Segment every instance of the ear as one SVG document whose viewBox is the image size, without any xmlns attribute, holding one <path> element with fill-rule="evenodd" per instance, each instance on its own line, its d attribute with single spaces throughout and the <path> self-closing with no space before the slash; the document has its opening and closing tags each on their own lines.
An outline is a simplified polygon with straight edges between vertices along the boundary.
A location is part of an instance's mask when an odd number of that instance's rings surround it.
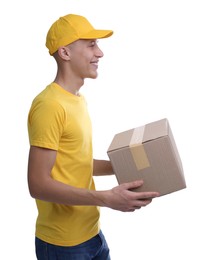
<svg viewBox="0 0 215 260">
<path fill-rule="evenodd" d="M 58 55 L 59 55 L 61 59 L 66 60 L 70 60 L 71 58 L 71 54 L 70 49 L 64 46 L 62 48 L 61 46 L 58 50 Z"/>
</svg>

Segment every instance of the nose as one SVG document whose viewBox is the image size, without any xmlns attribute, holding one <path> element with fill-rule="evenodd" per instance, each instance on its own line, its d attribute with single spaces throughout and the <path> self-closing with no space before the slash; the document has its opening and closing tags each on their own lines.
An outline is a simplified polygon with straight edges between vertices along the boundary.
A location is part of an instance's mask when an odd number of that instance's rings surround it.
<svg viewBox="0 0 215 260">
<path fill-rule="evenodd" d="M 100 48 L 99 49 L 98 44 L 96 50 L 95 55 L 96 57 L 101 58 L 105 55 L 104 54 Z"/>
</svg>

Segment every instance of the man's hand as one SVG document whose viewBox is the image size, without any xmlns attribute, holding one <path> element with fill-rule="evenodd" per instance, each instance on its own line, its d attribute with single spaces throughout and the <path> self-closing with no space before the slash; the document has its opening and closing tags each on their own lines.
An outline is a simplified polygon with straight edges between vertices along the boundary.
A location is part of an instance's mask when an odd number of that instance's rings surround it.
<svg viewBox="0 0 215 260">
<path fill-rule="evenodd" d="M 153 201 L 152 200 L 152 199 L 159 196 L 159 192 L 139 192 L 131 191 L 132 189 L 137 188 L 143 185 L 143 181 L 142 180 L 138 180 L 133 182 L 125 183 L 115 187 L 107 192 L 106 197 L 105 199 L 107 204 L 106 206 L 113 209 L 125 212 L 132 212 L 136 210 L 146 206 Z"/>
</svg>

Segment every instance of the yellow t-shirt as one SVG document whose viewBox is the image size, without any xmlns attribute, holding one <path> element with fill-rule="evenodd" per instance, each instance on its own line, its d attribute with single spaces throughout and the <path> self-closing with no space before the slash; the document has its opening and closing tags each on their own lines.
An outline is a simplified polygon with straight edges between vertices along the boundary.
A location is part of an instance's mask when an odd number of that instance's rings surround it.
<svg viewBox="0 0 215 260">
<path fill-rule="evenodd" d="M 83 96 L 78 97 L 68 92 L 55 83 L 51 83 L 34 99 L 29 112 L 28 121 L 28 128 L 30 145 L 56 150 L 57 154 L 56 161 L 51 174 L 54 179 L 72 186 L 94 190 L 95 187 L 92 175 L 93 166 L 92 143 L 92 137 L 91 122 L 89 117 L 85 100 Z M 66 246 L 71 246 L 79 244 L 95 236 L 99 231 L 99 208 L 95 206 L 72 206 L 57 204 L 39 200 L 36 200 L 38 211 L 38 216 L 36 226 L 36 236 L 42 240 L 52 244 Z"/>
</svg>

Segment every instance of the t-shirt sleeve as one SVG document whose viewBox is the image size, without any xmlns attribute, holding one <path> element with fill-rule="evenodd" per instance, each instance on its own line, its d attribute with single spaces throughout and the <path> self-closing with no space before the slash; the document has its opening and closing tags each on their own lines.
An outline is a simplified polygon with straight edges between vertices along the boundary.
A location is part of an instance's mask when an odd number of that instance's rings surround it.
<svg viewBox="0 0 215 260">
<path fill-rule="evenodd" d="M 66 118 L 65 116 L 65 112 L 63 108 L 60 104 L 55 101 L 49 100 L 38 100 L 33 103 L 29 112 L 28 119 L 28 129 L 30 145 L 35 146 L 52 149 L 54 150 L 58 150 L 60 138 L 63 132 L 64 127 Z"/>
</svg>

